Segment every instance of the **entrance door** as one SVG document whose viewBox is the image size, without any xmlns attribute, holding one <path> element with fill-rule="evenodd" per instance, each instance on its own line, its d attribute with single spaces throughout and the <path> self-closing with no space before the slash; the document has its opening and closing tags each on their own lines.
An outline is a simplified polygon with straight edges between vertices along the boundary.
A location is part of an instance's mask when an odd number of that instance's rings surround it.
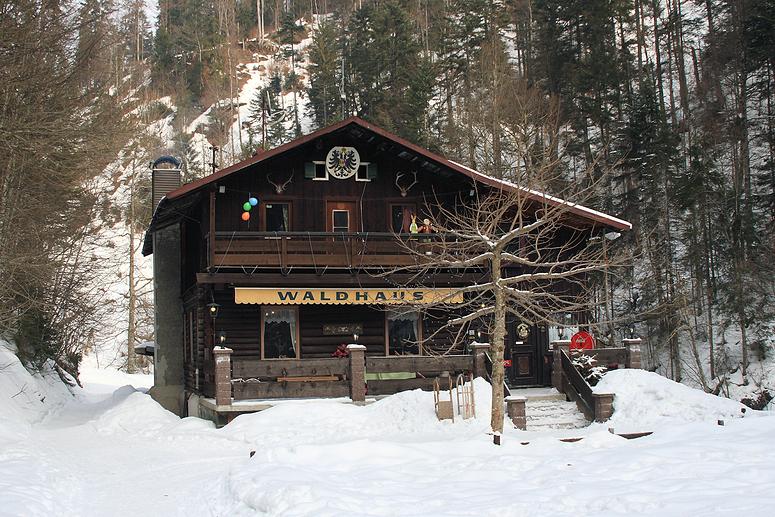
<svg viewBox="0 0 775 517">
<path fill-rule="evenodd" d="M 358 231 L 358 225 L 356 207 L 356 202 L 332 201 L 326 202 L 326 231 L 331 232 L 342 232 L 349 233 Z"/>
<path fill-rule="evenodd" d="M 534 386 L 541 385 L 543 381 L 542 377 L 543 345 L 546 336 L 546 332 L 541 332 L 539 326 L 535 325 L 530 326 L 512 321 L 509 326 L 507 349 L 510 353 L 511 367 L 506 369 L 510 386 Z"/>
</svg>

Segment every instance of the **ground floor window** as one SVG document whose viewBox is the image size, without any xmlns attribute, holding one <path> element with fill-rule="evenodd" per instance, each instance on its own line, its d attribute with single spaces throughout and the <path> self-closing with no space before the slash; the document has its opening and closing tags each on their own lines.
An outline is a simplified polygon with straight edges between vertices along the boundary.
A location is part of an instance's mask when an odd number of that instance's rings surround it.
<svg viewBox="0 0 775 517">
<path fill-rule="evenodd" d="M 297 358 L 298 347 L 297 343 L 298 333 L 298 312 L 296 307 L 291 308 L 267 306 L 262 308 L 262 359 L 291 358 Z"/>
<path fill-rule="evenodd" d="M 388 355 L 395 355 L 418 354 L 421 352 L 419 342 L 419 327 L 420 315 L 417 311 L 409 312 L 398 311 L 387 313 L 388 339 Z"/>
</svg>

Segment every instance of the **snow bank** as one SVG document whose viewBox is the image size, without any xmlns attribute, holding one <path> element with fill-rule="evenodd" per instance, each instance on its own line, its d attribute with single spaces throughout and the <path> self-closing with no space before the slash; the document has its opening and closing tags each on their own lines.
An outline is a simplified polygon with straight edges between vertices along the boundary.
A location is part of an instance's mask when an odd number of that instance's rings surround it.
<svg viewBox="0 0 775 517">
<path fill-rule="evenodd" d="M 520 432 L 507 427 L 502 447 L 493 446 L 487 433 L 489 413 L 489 384 L 477 382 L 479 418 L 472 421 L 438 422 L 433 414 L 433 394 L 416 391 L 400 393 L 364 407 L 323 401 L 286 403 L 261 413 L 240 417 L 220 431 L 253 444 L 255 457 L 238 463 L 213 483 L 206 513 L 221 516 L 357 516 L 428 515 L 450 516 L 609 515 L 718 515 L 720 507 L 752 515 L 769 515 L 775 500 L 771 487 L 775 482 L 775 449 L 766 446 L 775 430 L 775 418 L 734 419 L 723 427 L 701 420 L 739 414 L 739 404 L 703 394 L 644 371 L 614 372 L 599 391 L 616 390 L 620 406 L 619 417 L 622 422 L 654 422 L 654 408 L 663 420 L 675 423 L 639 440 L 625 440 L 596 425 L 572 433 L 584 439 L 574 443 L 561 442 L 551 433 Z M 636 411 L 635 403 L 646 404 L 646 411 Z"/>
<path fill-rule="evenodd" d="M 165 409 L 148 395 L 130 386 L 125 386 L 115 391 L 111 399 L 102 403 L 107 409 L 91 422 L 98 433 L 109 435 L 124 435 L 128 434 L 150 438 L 175 438 L 202 431 L 215 430 L 212 422 L 196 418 L 187 418 L 181 419 Z"/>
<path fill-rule="evenodd" d="M 718 419 L 738 418 L 742 416 L 741 409 L 746 407 L 738 402 L 710 394 L 675 382 L 655 373 L 637 369 L 608 371 L 592 391 L 599 393 L 615 393 L 614 413 L 610 423 L 619 431 L 629 430 L 650 431 L 669 424 L 695 422 L 714 422 Z M 748 410 L 749 415 L 754 412 Z"/>
<path fill-rule="evenodd" d="M 60 408 L 73 399 L 73 393 L 54 370 L 51 363 L 46 364 L 41 373 L 31 374 L 17 358 L 15 346 L 0 338 L 0 416 L 0 441 L 4 438 L 21 437 L 29 430 L 31 424 L 39 422 L 52 412 Z"/>
<path fill-rule="evenodd" d="M 477 419 L 439 422 L 435 415 L 433 393 L 416 390 L 402 392 L 364 406 L 358 406 L 330 400 L 291 401 L 281 402 L 271 408 L 257 413 L 241 415 L 220 431 L 231 438 L 251 443 L 258 448 L 283 446 L 291 442 L 295 444 L 327 444 L 346 441 L 379 438 L 402 440 L 409 436 L 413 440 L 451 438 L 465 434 L 481 434 L 489 428 L 490 408 L 490 384 L 478 378 L 475 383 Z"/>
</svg>

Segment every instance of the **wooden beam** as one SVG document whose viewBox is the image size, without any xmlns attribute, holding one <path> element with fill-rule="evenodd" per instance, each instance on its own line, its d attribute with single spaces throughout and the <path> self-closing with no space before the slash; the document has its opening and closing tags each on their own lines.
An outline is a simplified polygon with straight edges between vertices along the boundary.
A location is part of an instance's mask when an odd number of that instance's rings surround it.
<svg viewBox="0 0 775 517">
<path fill-rule="evenodd" d="M 313 397 L 348 397 L 350 393 L 349 383 L 345 381 L 332 381 L 312 382 L 238 382 L 233 384 L 234 400 L 240 400 L 262 398 L 290 398 Z"/>
<path fill-rule="evenodd" d="M 202 285 L 213 284 L 233 284 L 241 286 L 269 286 L 298 287 L 317 286 L 326 284 L 336 287 L 347 287 L 403 285 L 410 281 L 412 275 L 398 274 L 387 277 L 378 277 L 367 274 L 329 273 L 318 275 L 311 271 L 306 273 L 296 270 L 292 275 L 284 276 L 280 273 L 258 273 L 251 275 L 243 273 L 197 273 L 197 283 Z M 426 286 L 432 285 L 436 287 L 465 286 L 481 281 L 483 274 L 471 273 L 454 274 L 446 273 L 441 273 L 423 278 Z"/>
<path fill-rule="evenodd" d="M 332 375 L 345 375 L 348 367 L 348 361 L 341 358 L 299 359 L 287 359 L 247 360 L 235 358 L 232 365 L 233 371 L 232 378 L 278 377 Z"/>
<path fill-rule="evenodd" d="M 425 356 L 408 356 L 371 357 L 367 357 L 366 362 L 366 373 L 416 372 L 436 372 L 449 371 L 451 375 L 454 371 L 473 370 L 473 355 Z"/>
</svg>

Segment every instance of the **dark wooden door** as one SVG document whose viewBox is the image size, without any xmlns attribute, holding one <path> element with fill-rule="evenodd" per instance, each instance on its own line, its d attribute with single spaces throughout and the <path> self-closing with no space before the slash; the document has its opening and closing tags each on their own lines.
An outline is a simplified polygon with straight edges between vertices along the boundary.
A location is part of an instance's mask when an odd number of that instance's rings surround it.
<svg viewBox="0 0 775 517">
<path fill-rule="evenodd" d="M 326 231 L 331 232 L 358 232 L 357 203 L 349 201 L 326 201 Z"/>
<path fill-rule="evenodd" d="M 507 337 L 508 341 L 506 348 L 508 353 L 507 358 L 511 360 L 511 366 L 506 368 L 508 381 L 511 386 L 536 386 L 542 384 L 543 343 L 545 336 L 538 325 L 523 325 L 517 321 L 511 321 L 509 325 Z"/>
</svg>

